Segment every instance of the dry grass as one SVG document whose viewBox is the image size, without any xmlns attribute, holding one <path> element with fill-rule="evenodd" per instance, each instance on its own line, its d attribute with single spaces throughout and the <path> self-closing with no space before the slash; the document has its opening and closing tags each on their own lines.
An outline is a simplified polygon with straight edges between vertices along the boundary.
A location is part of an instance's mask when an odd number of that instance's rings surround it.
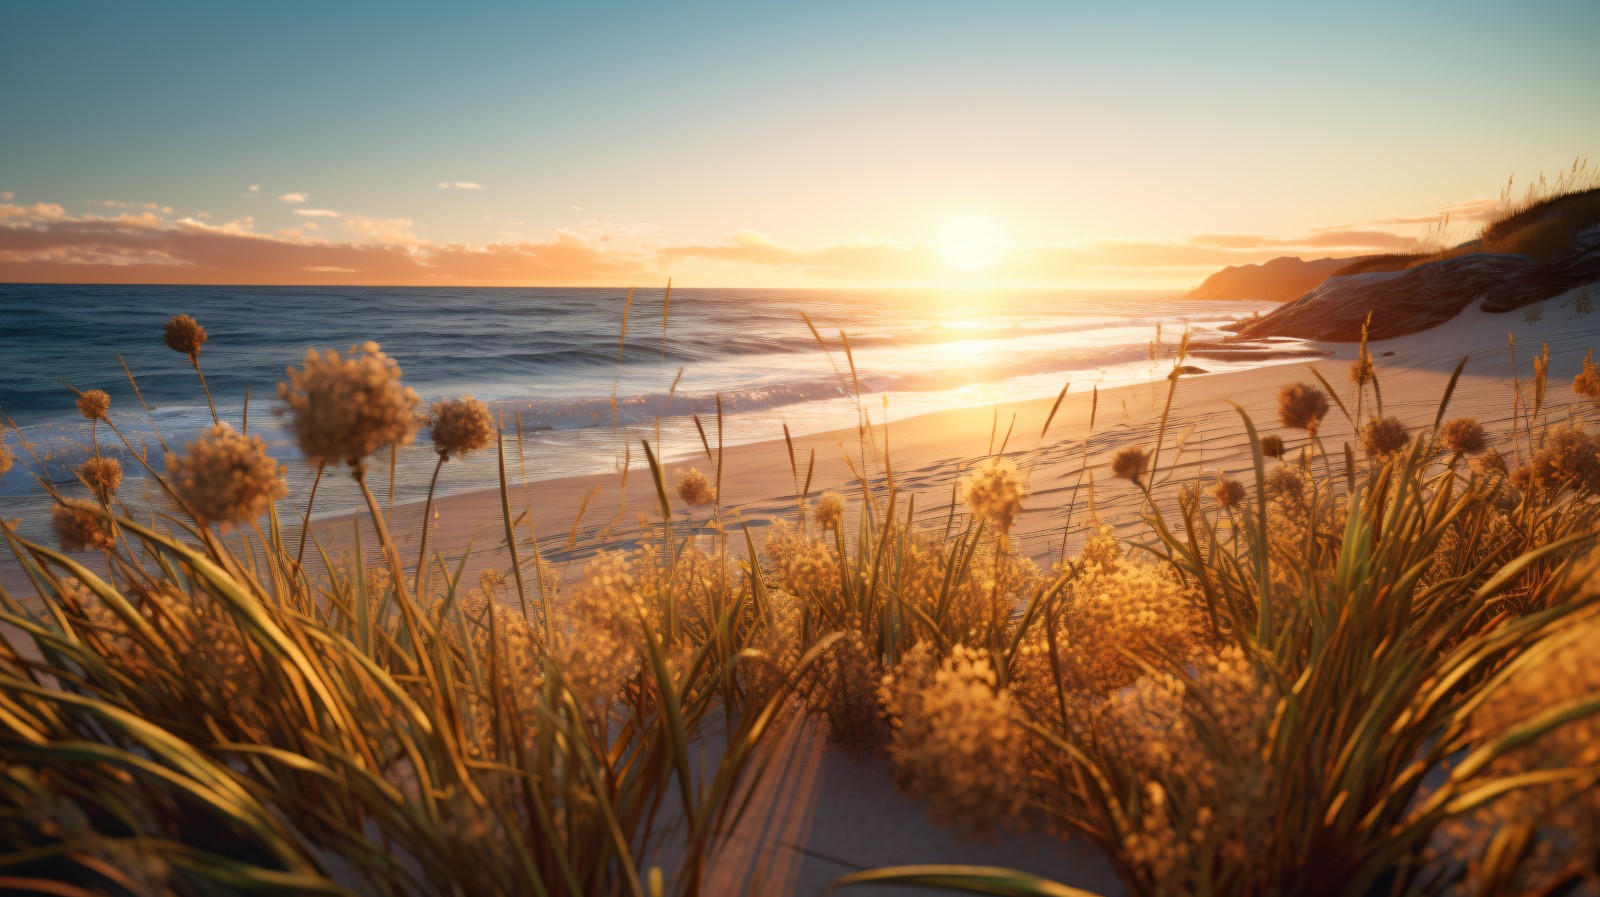
<svg viewBox="0 0 1600 897">
<path fill-rule="evenodd" d="M 9 634 L 0 651 L 0 842 L 0 887 L 59 882 L 58 893 L 696 894 L 717 835 L 736 824 L 772 728 L 790 711 L 818 713 L 839 748 L 888 755 L 900 784 L 940 821 L 988 834 L 1031 825 L 1098 843 L 1134 894 L 1520 893 L 1594 883 L 1600 815 L 1593 733 L 1600 695 L 1583 639 L 1600 632 L 1600 444 L 1578 421 L 1545 421 L 1546 365 L 1539 365 L 1517 432 L 1484 435 L 1471 421 L 1445 423 L 1448 390 L 1432 426 L 1399 431 L 1383 417 L 1378 370 L 1365 368 L 1348 403 L 1326 383 L 1287 387 L 1281 409 L 1297 450 L 1272 459 L 1247 415 L 1254 471 L 1240 480 L 1195 482 L 1173 501 L 1145 491 L 1146 544 L 1122 545 L 1106 531 L 1046 570 L 1019 554 L 1008 530 L 1030 495 L 1023 473 L 999 457 L 976 467 L 942 527 L 926 531 L 891 475 L 808 505 L 809 473 L 794 519 L 757 544 L 722 519 L 719 477 L 692 472 L 676 485 L 684 504 L 712 504 L 709 551 L 686 539 L 652 446 L 645 446 L 660 504 L 650 537 L 632 552 L 603 554 L 562 591 L 502 497 L 509 571 L 467 583 L 451 558 L 402 555 L 365 480 L 366 458 L 418 428 L 397 368 L 372 345 L 346 357 L 314 355 L 287 391 L 301 438 L 360 483 L 386 563 L 304 566 L 269 499 L 263 515 L 236 514 L 227 538 L 190 511 L 202 479 L 171 492 L 171 508 L 131 509 L 105 488 L 90 504 L 60 496 L 74 555 L 5 532 L 35 594 L 0 594 Z M 840 882 L 925 882 L 1005 894 L 1070 894 L 1070 889 L 1011 871 L 928 866 L 861 873 Z M 1376 406 L 1372 457 L 1329 456 L 1315 430 L 1326 413 L 1360 408 L 1369 388 Z M 438 447 L 435 483 L 448 455 L 505 443 L 467 403 Z M 1142 485 L 1158 475 L 1160 459 L 1129 445 L 1117 471 Z M 719 750 L 706 757 L 694 743 L 719 720 Z M 226 508 L 249 508 L 255 495 L 227 495 Z"/>
</svg>

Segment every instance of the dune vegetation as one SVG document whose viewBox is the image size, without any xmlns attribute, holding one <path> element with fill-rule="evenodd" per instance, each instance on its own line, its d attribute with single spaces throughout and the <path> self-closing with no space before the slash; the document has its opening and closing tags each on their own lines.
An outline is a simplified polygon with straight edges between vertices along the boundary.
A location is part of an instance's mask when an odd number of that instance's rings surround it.
<svg viewBox="0 0 1600 897">
<path fill-rule="evenodd" d="M 1070 557 L 1030 559 L 1010 539 L 1013 520 L 1030 499 L 1025 474 L 1000 453 L 971 470 L 941 527 L 914 526 L 913 497 L 884 469 L 820 495 L 797 466 L 793 514 L 757 536 L 719 504 L 720 464 L 670 477 L 645 443 L 657 504 L 643 545 L 599 555 L 575 578 L 556 577 L 513 505 L 504 462 L 517 435 L 467 396 L 423 408 L 393 360 L 374 344 L 307 356 L 279 388 L 284 420 L 305 456 L 359 483 L 382 560 L 330 555 L 301 518 L 259 436 L 223 421 L 161 462 L 123 439 L 121 453 L 161 486 L 165 505 L 137 508 L 120 500 L 121 461 L 98 450 L 103 430 L 119 438 L 103 391 L 76 394 L 92 449 L 73 495 L 57 494 L 54 546 L 4 532 L 31 589 L 1 593 L 0 688 L 0 888 L 67 894 L 697 894 L 719 837 L 739 825 L 775 734 L 799 714 L 815 714 L 838 750 L 886 754 L 902 788 L 936 820 L 984 838 L 1027 826 L 1096 844 L 1133 894 L 1558 894 L 1600 878 L 1600 671 L 1590 655 L 1600 632 L 1600 442 L 1581 415 L 1551 414 L 1546 366 L 1507 392 L 1518 424 L 1498 434 L 1448 412 L 1448 390 L 1430 427 L 1412 428 L 1383 412 L 1379 366 L 1363 348 L 1345 391 L 1325 382 L 1285 384 L 1277 422 L 1240 417 L 1255 462 L 1249 476 L 1189 483 L 1171 500 L 1147 488 L 1161 463 L 1160 445 L 1126 445 L 1109 471 L 1144 488 L 1144 539 L 1120 542 L 1107 527 Z M 503 568 L 467 581 L 462 560 L 400 545 L 367 481 L 369 462 L 426 428 L 438 456 L 434 483 L 465 453 L 500 453 Z M 1080 894 L 1021 872 L 933 865 L 862 872 L 838 883 L 912 881 L 1001 894 Z M 205 330 L 185 317 L 168 324 L 167 343 L 201 374 Z M 56 489 L 15 431 L 0 470 Z M 1352 417 L 1361 445 L 1325 446 L 1318 429 L 1329 413 Z M 1569 388 L 1600 408 L 1600 373 L 1591 360 Z"/>
</svg>

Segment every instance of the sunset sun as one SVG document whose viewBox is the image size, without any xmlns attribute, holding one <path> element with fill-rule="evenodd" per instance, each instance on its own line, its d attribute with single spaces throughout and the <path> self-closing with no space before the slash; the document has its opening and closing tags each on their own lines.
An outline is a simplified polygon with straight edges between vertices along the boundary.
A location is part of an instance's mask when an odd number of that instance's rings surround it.
<svg viewBox="0 0 1600 897">
<path fill-rule="evenodd" d="M 991 219 L 980 216 L 964 215 L 951 218 L 944 222 L 935 241 L 937 253 L 946 266 L 957 271 L 973 272 L 991 267 L 1010 249 L 1012 243 L 1002 228 Z"/>
</svg>

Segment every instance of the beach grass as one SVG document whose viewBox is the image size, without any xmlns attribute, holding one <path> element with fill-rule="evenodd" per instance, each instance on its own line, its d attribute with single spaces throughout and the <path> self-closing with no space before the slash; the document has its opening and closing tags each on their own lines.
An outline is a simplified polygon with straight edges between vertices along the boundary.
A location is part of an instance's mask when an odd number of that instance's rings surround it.
<svg viewBox="0 0 1600 897">
<path fill-rule="evenodd" d="M 1144 537 L 1129 543 L 1103 527 L 1079 552 L 1040 563 L 1023 555 L 1010 532 L 1033 487 L 997 432 L 936 525 L 917 522 L 917 494 L 896 481 L 887 433 L 860 414 L 855 482 L 818 496 L 790 446 L 795 510 L 760 539 L 722 504 L 721 421 L 700 428 L 709 469 L 669 478 L 648 440 L 642 447 L 657 502 L 639 545 L 598 554 L 572 582 L 554 575 L 514 506 L 506 428 L 465 397 L 424 410 L 377 345 L 309 356 L 280 390 L 290 425 L 306 457 L 359 483 L 368 511 L 349 557 L 333 556 L 304 522 L 280 520 L 281 474 L 255 441 L 222 422 L 159 469 L 141 447 L 124 446 L 167 496 L 158 507 L 124 505 L 106 464 L 80 470 L 90 501 L 57 494 L 56 546 L 4 532 L 30 590 L 0 592 L 0 783 L 11 811 L 0 813 L 0 887 L 62 893 L 699 894 L 717 844 L 738 828 L 776 732 L 799 713 L 817 716 L 837 750 L 886 756 L 902 789 L 939 822 L 988 838 L 1028 826 L 1097 844 L 1132 894 L 1552 893 L 1593 881 L 1600 838 L 1599 676 L 1585 652 L 1600 632 L 1600 444 L 1581 415 L 1551 415 L 1547 360 L 1505 398 L 1519 410 L 1511 430 L 1493 434 L 1448 413 L 1454 377 L 1425 427 L 1384 416 L 1379 370 L 1364 352 L 1345 395 L 1325 381 L 1286 384 L 1275 423 L 1238 415 L 1251 447 L 1251 472 L 1155 491 L 1160 446 L 1124 445 L 1108 472 L 1141 488 Z M 438 456 L 434 484 L 461 453 L 496 451 L 501 472 L 501 567 L 467 581 L 465 561 L 425 549 L 407 555 L 366 479 L 368 462 L 413 439 L 426 416 Z M 837 886 L 899 881 L 1010 895 L 1082 893 L 1019 871 L 933 865 L 855 873 Z M 1345 415 L 1363 443 L 1330 450 L 1318 433 L 1328 414 Z M 115 427 L 93 391 L 76 396 L 89 428 Z M 179 325 L 177 346 L 199 373 L 204 336 Z M 43 472 L 22 442 L 11 476 Z M 1571 386 L 1581 400 L 1600 400 L 1588 368 Z M 377 564 L 361 548 L 362 533 L 378 539 Z M 1168 378 L 1165 426 L 1181 381 Z"/>
</svg>

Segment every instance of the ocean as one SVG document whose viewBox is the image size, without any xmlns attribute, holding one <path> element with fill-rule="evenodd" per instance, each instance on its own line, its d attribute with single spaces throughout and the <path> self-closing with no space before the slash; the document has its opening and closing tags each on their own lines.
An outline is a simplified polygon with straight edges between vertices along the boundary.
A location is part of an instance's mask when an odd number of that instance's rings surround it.
<svg viewBox="0 0 1600 897">
<path fill-rule="evenodd" d="M 78 487 L 71 470 L 89 451 L 90 426 L 77 415 L 69 386 L 110 392 L 117 427 L 161 469 L 161 440 L 175 449 L 211 423 L 204 396 L 187 359 L 164 346 L 162 326 L 172 314 L 193 314 L 210 333 L 200 361 L 222 417 L 240 427 L 249 397 L 249 426 L 289 468 L 291 502 L 302 502 L 313 470 L 303 462 L 275 412 L 277 384 L 310 347 L 343 349 L 372 339 L 397 361 L 424 402 L 471 393 L 502 414 L 509 430 L 520 417 L 524 453 L 520 465 L 530 480 L 618 470 L 625 458 L 641 466 L 640 438 L 659 439 L 668 460 L 700 451 L 692 414 L 712 428 L 720 394 L 727 445 L 780 438 L 785 422 L 796 435 L 855 425 L 855 382 L 874 421 L 900 418 L 928 411 L 1055 395 L 1068 380 L 1073 390 L 1163 378 L 1171 362 L 1149 360 L 1158 331 L 1166 357 L 1187 328 L 1199 339 L 1215 337 L 1219 326 L 1268 307 L 1268 303 L 1192 301 L 1151 293 L 712 289 L 637 290 L 600 289 L 103 286 L 0 284 L 0 411 L 34 447 L 46 476 L 69 492 Z M 0 512 L 34 531 L 45 517 L 46 498 L 20 463 L 0 484 Z M 400 500 L 420 500 L 435 457 L 425 433 L 399 454 L 396 490 Z M 440 494 L 494 487 L 499 474 L 491 451 L 449 468 Z M 153 491 L 139 464 L 110 430 L 101 427 L 101 451 L 124 458 L 126 498 Z M 349 512 L 358 499 L 343 477 L 331 477 L 318 493 L 317 516 Z M 1197 363 L 1216 372 L 1264 362 L 1205 360 Z M 387 461 L 379 459 L 372 480 L 381 496 L 387 489 Z M 38 473 L 9 426 L 3 438 Z M 134 395 L 124 361 L 149 409 Z"/>
</svg>

